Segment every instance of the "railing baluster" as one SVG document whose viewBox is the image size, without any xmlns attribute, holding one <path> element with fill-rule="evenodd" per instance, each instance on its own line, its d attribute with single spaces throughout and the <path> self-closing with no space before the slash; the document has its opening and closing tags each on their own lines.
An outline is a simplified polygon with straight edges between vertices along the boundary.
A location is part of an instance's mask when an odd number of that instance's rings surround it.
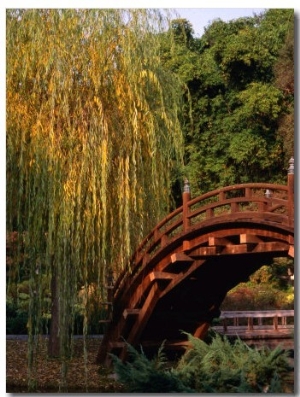
<svg viewBox="0 0 300 397">
<path fill-rule="evenodd" d="M 168 238 L 165 234 L 161 236 L 161 247 L 165 247 L 167 245 L 168 241 Z"/>
<path fill-rule="evenodd" d="M 219 202 L 220 202 L 224 201 L 225 197 L 225 193 L 222 189 L 219 193 Z"/>
<path fill-rule="evenodd" d="M 275 331 L 276 330 L 278 330 L 278 317 L 276 314 L 273 319 L 273 323 Z"/>
<path fill-rule="evenodd" d="M 214 212 L 212 208 L 210 208 L 206 210 L 206 218 L 208 219 L 214 216 Z"/>
<path fill-rule="evenodd" d="M 231 205 L 231 213 L 237 212 L 239 208 L 238 207 L 238 203 L 234 202 L 232 202 Z"/>
<path fill-rule="evenodd" d="M 248 187 L 246 187 L 245 190 L 245 197 L 247 198 L 251 198 L 252 196 L 252 189 Z"/>
</svg>

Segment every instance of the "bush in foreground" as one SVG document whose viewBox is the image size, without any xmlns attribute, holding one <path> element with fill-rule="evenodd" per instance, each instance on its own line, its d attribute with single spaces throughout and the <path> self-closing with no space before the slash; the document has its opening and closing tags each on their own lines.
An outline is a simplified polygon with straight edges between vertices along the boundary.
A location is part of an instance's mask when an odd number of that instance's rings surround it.
<svg viewBox="0 0 300 397">
<path fill-rule="evenodd" d="M 272 350 L 266 346 L 259 348 L 251 348 L 245 343 L 237 338 L 233 344 L 226 338 L 216 334 L 209 345 L 203 341 L 188 334 L 188 338 L 192 346 L 181 359 L 177 365 L 176 372 L 183 383 L 193 388 L 198 392 L 239 393 L 246 392 L 250 393 L 265 392 L 275 393 L 283 392 L 283 383 L 291 368 L 288 362 L 288 353 L 279 346 Z"/>
<path fill-rule="evenodd" d="M 139 352 L 130 345 L 128 343 L 127 347 L 129 355 L 130 361 L 126 362 L 122 362 L 117 356 L 112 355 L 115 371 L 118 376 L 118 380 L 125 386 L 126 392 L 133 393 L 143 392 L 152 393 L 182 392 L 183 393 L 194 392 L 194 390 L 184 385 L 176 373 L 166 368 L 167 364 L 167 359 L 163 352 L 163 344 L 154 359 L 150 360 L 147 358 L 143 351 Z"/>
<path fill-rule="evenodd" d="M 284 385 L 287 376 L 292 369 L 288 362 L 288 353 L 279 347 L 272 350 L 266 347 L 260 349 L 251 348 L 239 339 L 232 344 L 228 339 L 216 334 L 210 344 L 187 334 L 192 347 L 188 349 L 178 363 L 175 368 L 168 368 L 162 345 L 155 358 L 149 360 L 145 355 L 142 348 L 140 352 L 128 344 L 129 362 L 123 362 L 117 357 L 113 355 L 114 368 L 120 382 L 124 385 L 127 392 L 161 393 L 166 392 L 223 393 L 255 393 L 259 392 L 278 393 L 285 392 Z"/>
</svg>

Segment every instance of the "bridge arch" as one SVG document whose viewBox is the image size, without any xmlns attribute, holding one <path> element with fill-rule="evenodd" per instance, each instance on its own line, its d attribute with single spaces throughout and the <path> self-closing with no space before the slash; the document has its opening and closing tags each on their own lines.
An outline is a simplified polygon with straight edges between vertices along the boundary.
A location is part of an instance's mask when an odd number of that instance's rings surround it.
<svg viewBox="0 0 300 397">
<path fill-rule="evenodd" d="M 275 257 L 294 256 L 294 184 L 293 163 L 291 160 L 287 185 L 259 183 L 242 184 L 221 188 L 192 199 L 186 182 L 183 194 L 183 204 L 160 222 L 141 243 L 131 259 L 128 267 L 118 278 L 113 291 L 113 307 L 106 331 L 97 355 L 97 363 L 110 365 L 109 353 L 113 353 L 124 359 L 126 355 L 126 346 L 125 341 L 133 345 L 142 345 L 145 350 L 159 347 L 164 340 L 166 349 L 181 349 L 186 343 L 186 338 L 181 329 L 200 338 L 204 337 L 213 318 L 220 316 L 219 308 L 228 291 L 241 282 L 247 280 L 250 275 L 263 265 L 271 263 Z"/>
</svg>

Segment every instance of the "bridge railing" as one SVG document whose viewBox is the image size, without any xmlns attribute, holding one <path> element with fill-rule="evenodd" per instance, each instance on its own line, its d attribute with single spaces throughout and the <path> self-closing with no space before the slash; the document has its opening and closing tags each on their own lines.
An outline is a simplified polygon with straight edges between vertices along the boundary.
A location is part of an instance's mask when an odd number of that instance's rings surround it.
<svg viewBox="0 0 300 397">
<path fill-rule="evenodd" d="M 191 227 L 193 224 L 197 224 L 213 217 L 225 216 L 229 214 L 232 219 L 232 214 L 251 212 L 264 213 L 266 212 L 280 214 L 284 216 L 283 221 L 288 221 L 288 190 L 287 186 L 270 184 L 256 183 L 251 184 L 242 184 L 230 186 L 213 191 L 186 202 L 187 209 L 184 212 L 189 220 L 185 222 L 187 228 Z"/>
<path fill-rule="evenodd" d="M 222 311 L 220 317 L 219 317 L 222 322 L 223 326 L 223 331 L 225 334 L 228 330 L 228 327 L 235 327 L 243 326 L 242 320 L 246 320 L 248 330 L 251 331 L 253 330 L 255 325 L 254 320 L 257 322 L 256 326 L 261 327 L 265 325 L 265 320 L 270 319 L 272 320 L 272 325 L 273 329 L 277 331 L 280 326 L 286 327 L 288 324 L 287 318 L 292 318 L 292 325 L 294 322 L 294 310 L 263 310 L 261 311 Z M 281 320 L 279 323 L 279 318 Z"/>
<path fill-rule="evenodd" d="M 123 287 L 126 282 L 130 284 L 131 280 L 155 254 L 159 250 L 171 243 L 170 242 L 181 234 L 189 232 L 200 223 L 204 223 L 212 218 L 218 218 L 225 221 L 242 215 L 249 218 L 255 213 L 258 217 L 268 213 L 270 217 L 276 217 L 283 224 L 289 224 L 290 220 L 289 199 L 289 191 L 288 186 L 264 183 L 249 183 L 247 184 L 239 184 L 218 189 L 195 198 L 191 200 L 189 192 L 183 192 L 183 205 L 171 213 L 155 226 L 155 227 L 140 244 L 131 259 L 128 268 L 123 271 L 116 283 L 114 289 L 114 296 Z M 131 277 L 125 277 L 127 272 Z"/>
</svg>

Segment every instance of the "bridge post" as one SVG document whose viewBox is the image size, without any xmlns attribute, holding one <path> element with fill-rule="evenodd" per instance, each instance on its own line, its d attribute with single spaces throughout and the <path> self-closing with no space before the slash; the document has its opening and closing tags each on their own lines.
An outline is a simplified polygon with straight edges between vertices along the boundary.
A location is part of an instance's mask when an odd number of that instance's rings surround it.
<svg viewBox="0 0 300 397">
<path fill-rule="evenodd" d="M 294 220 L 294 159 L 293 157 L 289 160 L 288 177 L 288 182 L 287 180 L 288 188 L 288 211 L 289 223 L 292 224 Z"/>
<path fill-rule="evenodd" d="M 183 230 L 186 231 L 190 225 L 190 220 L 188 217 L 189 209 L 188 202 L 191 198 L 189 181 L 186 179 L 185 178 L 183 191 L 182 195 L 183 205 Z"/>
</svg>

